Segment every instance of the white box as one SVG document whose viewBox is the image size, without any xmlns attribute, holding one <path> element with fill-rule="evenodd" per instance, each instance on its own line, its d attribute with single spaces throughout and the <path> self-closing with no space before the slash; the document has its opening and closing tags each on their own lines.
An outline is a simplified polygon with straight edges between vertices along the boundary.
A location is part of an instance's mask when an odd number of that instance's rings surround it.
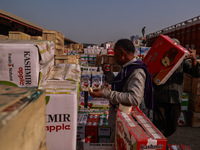
<svg viewBox="0 0 200 150">
<path fill-rule="evenodd" d="M 39 82 L 39 74 L 41 70 L 42 67 L 43 69 L 42 73 L 44 77 L 45 76 L 47 75 L 48 69 L 44 69 L 45 67 L 41 65 L 44 65 L 50 62 L 50 60 L 52 60 L 54 56 L 54 46 L 53 42 L 47 41 L 24 40 L 23 40 L 0 40 L 0 81 L 6 82 L 17 85 L 17 86 L 22 87 L 37 87 Z"/>
<path fill-rule="evenodd" d="M 53 94 L 48 94 L 52 92 L 46 92 L 46 96 L 48 100 L 48 103 L 46 109 L 46 132 L 47 130 L 46 141 L 47 149 L 50 150 L 75 150 L 76 148 L 77 127 L 77 93 L 65 94 L 55 94 L 58 92 L 53 92 Z"/>
</svg>

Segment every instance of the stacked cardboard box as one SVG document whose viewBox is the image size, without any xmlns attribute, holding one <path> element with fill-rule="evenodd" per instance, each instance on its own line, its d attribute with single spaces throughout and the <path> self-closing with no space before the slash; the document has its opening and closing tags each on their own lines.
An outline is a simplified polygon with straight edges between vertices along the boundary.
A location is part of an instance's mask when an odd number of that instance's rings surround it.
<svg viewBox="0 0 200 150">
<path fill-rule="evenodd" d="M 98 131 L 99 119 L 100 115 L 98 114 L 89 114 L 86 126 L 85 127 L 85 143 L 97 143 L 98 141 Z"/>
<path fill-rule="evenodd" d="M 40 83 L 44 81 L 48 74 L 50 70 L 54 65 L 54 46 L 53 42 L 49 41 L 27 40 L 0 40 L 0 74 L 1 82 L 5 82 L 9 83 L 14 84 L 21 87 L 37 87 Z"/>
<path fill-rule="evenodd" d="M 42 37 L 43 36 L 31 36 L 31 40 L 43 40 Z"/>
<path fill-rule="evenodd" d="M 20 31 L 9 31 L 9 39 L 23 40 L 30 40 L 31 38 L 31 36 Z"/>
<path fill-rule="evenodd" d="M 0 39 L 8 39 L 8 36 L 2 35 L 0 35 Z"/>
<path fill-rule="evenodd" d="M 189 118 L 189 122 L 192 127 L 200 127 L 200 80 L 199 78 L 195 78 L 187 74 L 184 74 L 184 91 L 188 93 L 189 93 L 189 107 L 190 113 Z"/>
<path fill-rule="evenodd" d="M 9 150 L 13 149 L 18 150 L 45 150 L 46 146 L 45 141 L 46 143 L 45 114 L 46 108 L 45 97 L 44 93 L 34 88 L 22 88 L 4 85 L 0 85 L 0 128 L 0 149 L 5 150 Z"/>
<path fill-rule="evenodd" d="M 64 63 L 65 64 L 79 64 L 79 60 L 78 57 L 77 59 L 78 55 L 58 55 L 60 56 L 55 56 L 55 65 Z"/>
<path fill-rule="evenodd" d="M 55 46 L 55 55 L 63 55 L 64 53 L 64 34 L 61 33 L 57 31 L 53 30 L 43 30 L 43 32 L 42 36 L 43 40 L 49 40 L 54 42 Z"/>
<path fill-rule="evenodd" d="M 38 87 L 46 92 L 46 99 L 47 103 L 46 110 L 46 124 L 47 136 L 46 141 L 48 150 L 63 149 L 76 149 L 76 143 L 77 123 L 77 119 L 78 105 L 77 101 L 78 97 L 78 83 L 80 79 L 80 69 L 78 65 L 70 64 L 59 64 L 52 68 L 46 81 Z"/>
</svg>

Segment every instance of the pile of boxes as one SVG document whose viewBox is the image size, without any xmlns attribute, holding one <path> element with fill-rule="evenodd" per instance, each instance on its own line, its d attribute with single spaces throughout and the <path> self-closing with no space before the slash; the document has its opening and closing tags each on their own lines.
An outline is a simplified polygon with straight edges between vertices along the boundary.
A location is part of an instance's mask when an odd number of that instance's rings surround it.
<svg viewBox="0 0 200 150">
<path fill-rule="evenodd" d="M 185 74 L 184 77 L 184 91 L 188 93 L 189 95 L 189 120 L 188 118 L 189 124 L 193 127 L 200 127 L 200 87 L 199 89 L 200 85 L 200 80 L 199 78 L 195 78 L 187 74 Z"/>
<path fill-rule="evenodd" d="M 108 110 L 100 109 L 102 110 L 94 109 L 89 109 L 85 110 L 80 108 L 78 116 L 77 135 L 77 148 L 79 149 L 87 147 L 90 147 L 91 149 L 91 144 L 106 144 L 110 143 L 110 139 L 111 131 L 110 126 L 108 122 Z M 113 145 L 112 143 L 111 147 L 114 148 Z M 101 147 L 103 148 L 104 146 L 102 145 Z M 106 146 L 108 146 L 107 144 Z"/>
</svg>

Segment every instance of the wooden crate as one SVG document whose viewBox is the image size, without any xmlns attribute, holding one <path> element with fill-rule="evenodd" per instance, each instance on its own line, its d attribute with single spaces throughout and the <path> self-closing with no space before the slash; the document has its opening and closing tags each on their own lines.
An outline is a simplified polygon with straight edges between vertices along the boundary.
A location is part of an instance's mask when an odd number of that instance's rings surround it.
<svg viewBox="0 0 200 150">
<path fill-rule="evenodd" d="M 184 74 L 184 92 L 191 94 L 198 95 L 200 95 L 200 78 L 194 78 L 191 76 L 187 74 Z"/>
<path fill-rule="evenodd" d="M 196 95 L 190 94 L 189 97 L 189 110 L 191 110 L 191 111 L 200 113 L 200 95 Z"/>
<path fill-rule="evenodd" d="M 2 35 L 0 35 L 0 39 L 8 39 L 8 36 Z"/>
<path fill-rule="evenodd" d="M 46 121 L 45 117 L 46 111 L 46 106 L 45 93 L 41 93 L 41 95 L 37 98 L 36 98 L 28 104 L 13 116 L 7 123 L 0 127 L 0 149 L 3 150 L 38 150 L 42 142 L 43 148 L 44 148 L 46 144 L 45 145 L 46 133 Z M 19 88 L 17 87 L 13 87 L 13 91 L 10 87 L 8 88 L 12 90 L 11 92 L 17 96 L 21 99 L 20 96 L 19 94 L 23 94 L 23 91 L 19 90 Z M 10 101 L 14 103 L 15 100 Z M 2 96 L 5 98 L 5 95 Z M 6 95 L 9 96 L 9 94 Z"/>
<path fill-rule="evenodd" d="M 191 111 L 190 113 L 189 120 L 189 124 L 193 127 L 200 127 L 200 113 L 198 113 Z"/>
<path fill-rule="evenodd" d="M 31 36 L 22 32 L 18 31 L 9 31 L 9 39 L 13 39 L 22 40 L 30 40 L 31 38 Z"/>
<path fill-rule="evenodd" d="M 41 36 L 31 36 L 31 40 L 43 40 Z"/>
<path fill-rule="evenodd" d="M 61 33 L 57 31 L 53 30 L 43 30 L 43 34 L 42 36 L 43 40 L 49 40 L 54 42 L 55 46 L 55 55 L 63 55 L 64 53 L 64 34 Z"/>
<path fill-rule="evenodd" d="M 76 55 L 58 55 L 60 56 L 55 56 L 55 64 L 65 63 L 68 64 L 78 64 L 79 62 L 79 58 L 78 60 Z"/>
</svg>

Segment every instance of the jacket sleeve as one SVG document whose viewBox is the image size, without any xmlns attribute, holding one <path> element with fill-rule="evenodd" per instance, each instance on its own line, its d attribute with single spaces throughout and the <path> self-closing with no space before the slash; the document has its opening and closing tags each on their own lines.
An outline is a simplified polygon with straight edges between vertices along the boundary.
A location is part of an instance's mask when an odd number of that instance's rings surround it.
<svg viewBox="0 0 200 150">
<path fill-rule="evenodd" d="M 200 76 L 200 65 L 197 61 L 197 65 L 194 67 L 193 67 L 191 62 L 188 60 L 184 60 L 183 65 L 183 71 L 188 74 L 194 77 L 199 78 Z"/>
<path fill-rule="evenodd" d="M 109 99 L 109 100 L 112 104 L 116 105 L 121 103 L 122 105 L 129 106 L 133 105 L 134 106 L 139 106 L 143 100 L 144 92 L 145 85 L 146 75 L 143 69 L 139 68 L 140 69 L 136 69 L 130 76 L 126 82 L 123 88 L 123 91 L 125 92 L 109 91 L 105 89 L 102 90 L 102 97 Z"/>
</svg>

